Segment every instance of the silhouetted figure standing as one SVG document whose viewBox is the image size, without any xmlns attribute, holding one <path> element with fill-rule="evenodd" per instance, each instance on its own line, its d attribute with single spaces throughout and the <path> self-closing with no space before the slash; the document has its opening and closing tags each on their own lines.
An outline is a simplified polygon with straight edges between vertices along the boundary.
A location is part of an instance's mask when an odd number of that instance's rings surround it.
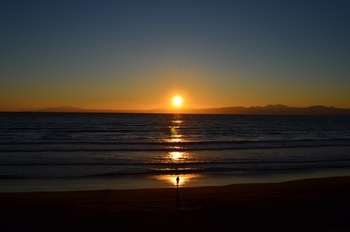
<svg viewBox="0 0 350 232">
<path fill-rule="evenodd" d="M 176 206 L 178 211 L 180 206 L 179 189 L 178 191 L 179 187 L 178 189 L 179 185 L 179 181 L 180 181 L 179 175 L 176 179 Z"/>
</svg>

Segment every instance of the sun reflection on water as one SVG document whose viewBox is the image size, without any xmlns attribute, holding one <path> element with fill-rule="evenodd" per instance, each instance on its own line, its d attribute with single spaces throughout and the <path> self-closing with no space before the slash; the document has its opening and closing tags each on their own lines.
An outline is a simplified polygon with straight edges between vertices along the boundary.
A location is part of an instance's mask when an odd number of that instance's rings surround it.
<svg viewBox="0 0 350 232">
<path fill-rule="evenodd" d="M 186 163 L 193 162 L 194 160 L 193 154 L 192 156 L 191 153 L 184 151 L 170 151 L 172 152 L 168 152 L 167 155 L 163 156 L 165 157 L 163 158 L 166 163 Z M 175 146 L 174 149 L 182 149 Z"/>
<path fill-rule="evenodd" d="M 182 142 L 182 135 L 180 133 L 179 127 L 175 127 L 173 126 L 171 127 L 170 128 L 170 138 L 169 142 Z"/>
<path fill-rule="evenodd" d="M 196 179 L 200 178 L 202 176 L 199 174 L 184 174 L 176 175 L 171 174 L 167 175 L 157 175 L 152 177 L 157 180 L 166 182 L 172 186 L 177 186 L 177 183 L 176 178 L 179 177 L 179 186 L 186 186 Z"/>
<path fill-rule="evenodd" d="M 166 183 L 166 186 L 174 187 L 187 186 L 196 179 L 197 179 L 203 176 L 200 174 L 195 174 L 191 173 L 185 174 L 174 174 L 180 172 L 184 173 L 196 171 L 193 167 L 188 166 L 188 163 L 192 162 L 195 158 L 189 152 L 183 151 L 184 147 L 180 144 L 185 141 L 182 133 L 184 121 L 182 119 L 182 115 L 174 115 L 174 118 L 170 121 L 168 136 L 165 137 L 164 140 L 169 143 L 177 143 L 175 144 L 171 144 L 166 148 L 172 150 L 163 155 L 161 159 L 166 163 L 170 164 L 170 166 L 160 167 L 162 168 L 157 168 L 157 171 L 169 173 L 174 173 L 172 174 L 156 175 L 152 176 L 151 178 L 161 181 Z M 177 184 L 177 177 L 179 177 L 179 181 Z M 186 166 L 180 165 L 185 164 Z"/>
<path fill-rule="evenodd" d="M 183 152 L 173 151 L 175 152 L 169 152 L 170 156 L 171 159 L 175 161 L 177 161 L 183 158 Z"/>
<path fill-rule="evenodd" d="M 169 127 L 170 131 L 169 135 L 171 136 L 165 139 L 167 142 L 176 143 L 183 142 L 183 136 L 181 133 L 181 125 L 183 122 L 181 119 L 181 115 L 174 115 L 174 119 L 172 121 L 171 119 L 171 124 Z"/>
</svg>

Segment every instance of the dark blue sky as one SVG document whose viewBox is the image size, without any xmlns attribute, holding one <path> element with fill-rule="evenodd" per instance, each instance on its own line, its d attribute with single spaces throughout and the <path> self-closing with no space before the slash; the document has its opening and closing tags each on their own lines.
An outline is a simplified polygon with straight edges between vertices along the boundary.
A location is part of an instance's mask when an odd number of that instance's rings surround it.
<svg viewBox="0 0 350 232">
<path fill-rule="evenodd" d="M 283 103 L 292 106 L 306 106 L 319 104 L 350 108 L 350 44 L 350 1 L 344 1 L 68 1 L 9 1 L 1 3 L 0 16 L 1 40 L 0 51 L 0 110 L 34 109 L 49 106 L 70 105 L 93 108 L 136 109 L 167 107 L 169 97 L 174 94 L 182 94 L 188 107 L 212 107 L 242 105 L 247 106 Z"/>
</svg>

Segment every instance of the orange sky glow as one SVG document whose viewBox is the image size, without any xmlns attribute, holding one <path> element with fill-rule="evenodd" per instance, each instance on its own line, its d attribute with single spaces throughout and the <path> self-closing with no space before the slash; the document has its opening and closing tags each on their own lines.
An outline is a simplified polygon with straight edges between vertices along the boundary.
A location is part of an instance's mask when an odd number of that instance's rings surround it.
<svg viewBox="0 0 350 232">
<path fill-rule="evenodd" d="M 208 1 L 199 5 L 180 1 L 168 2 L 152 2 L 146 5 L 126 2 L 100 4 L 96 1 L 87 2 L 83 1 L 73 6 L 65 2 L 51 3 L 15 4 L 8 0 L 1 12 L 2 42 L 0 46 L 0 111 L 16 111 L 37 110 L 51 107 L 68 106 L 99 110 L 134 110 L 165 109 L 169 110 L 211 108 L 237 106 L 265 106 L 269 104 L 282 104 L 292 107 L 306 107 L 316 105 L 333 106 L 339 108 L 350 108 L 350 89 L 349 48 L 350 35 L 347 24 L 350 20 L 347 1 L 316 3 L 295 1 L 289 3 L 279 2 L 268 4 L 258 1 L 251 3 L 229 1 L 218 4 Z M 174 106 L 172 101 L 177 94 L 183 98 L 182 105 Z"/>
</svg>

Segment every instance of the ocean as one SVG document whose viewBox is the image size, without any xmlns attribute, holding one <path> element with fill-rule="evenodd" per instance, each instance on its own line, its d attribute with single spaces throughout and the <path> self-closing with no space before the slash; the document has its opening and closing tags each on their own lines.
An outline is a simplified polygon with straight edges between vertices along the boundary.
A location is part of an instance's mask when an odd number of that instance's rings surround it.
<svg viewBox="0 0 350 232">
<path fill-rule="evenodd" d="M 340 116 L 289 116 L 223 115 L 159 114 L 72 113 L 0 113 L 0 192 L 53 191 L 107 189 L 125 189 L 167 187 L 174 187 L 176 179 L 179 175 L 181 187 L 221 185 L 239 183 L 275 182 L 306 178 L 346 175 L 350 175 L 350 117 Z"/>
</svg>

